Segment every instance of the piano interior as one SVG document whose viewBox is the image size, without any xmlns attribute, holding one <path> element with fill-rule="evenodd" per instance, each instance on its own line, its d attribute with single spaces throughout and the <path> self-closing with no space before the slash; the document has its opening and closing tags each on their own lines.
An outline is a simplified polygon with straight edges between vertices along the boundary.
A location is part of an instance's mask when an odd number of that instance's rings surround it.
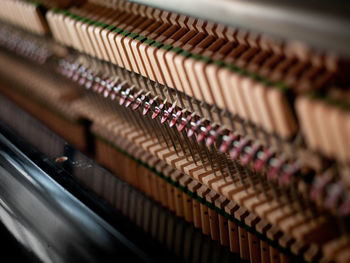
<svg viewBox="0 0 350 263">
<path fill-rule="evenodd" d="M 350 262 L 350 62 L 350 29 L 349 4 L 335 1 L 310 2 L 294 1 L 193 0 L 189 1 L 103 0 L 58 1 L 52 0 L 0 0 L 0 123 L 43 151 L 52 151 L 51 159 L 58 164 L 68 162 L 70 157 L 59 153 L 44 130 L 61 137 L 76 149 L 108 171 L 109 176 L 102 176 L 91 170 L 75 178 L 110 208 L 108 215 L 121 214 L 133 227 L 158 244 L 156 251 L 181 262 Z M 41 259 L 46 262 L 59 262 L 50 257 Z M 33 123 L 41 123 L 40 129 L 30 128 Z M 76 161 L 71 169 L 83 166 Z"/>
</svg>

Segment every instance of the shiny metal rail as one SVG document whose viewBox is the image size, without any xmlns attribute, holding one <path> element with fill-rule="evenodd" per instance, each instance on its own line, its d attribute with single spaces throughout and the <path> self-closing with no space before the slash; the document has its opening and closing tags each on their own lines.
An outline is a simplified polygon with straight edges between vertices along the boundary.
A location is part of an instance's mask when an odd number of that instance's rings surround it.
<svg viewBox="0 0 350 263">
<path fill-rule="evenodd" d="M 109 262 L 114 261 L 118 258 L 126 256 L 131 260 L 137 260 L 137 262 L 150 262 L 149 258 L 131 242 L 67 191 L 36 165 L 6 138 L 0 133 L 0 220 L 15 237 L 21 243 L 41 260 L 45 262 Z"/>
<path fill-rule="evenodd" d="M 283 39 L 304 41 L 309 44 L 318 48 L 335 51 L 344 56 L 350 59 L 350 4 L 346 1 L 328 1 L 277 0 L 179 0 L 175 1 L 171 0 L 130 0 L 134 2 L 166 10 L 176 12 L 230 25 L 269 34 Z"/>
</svg>

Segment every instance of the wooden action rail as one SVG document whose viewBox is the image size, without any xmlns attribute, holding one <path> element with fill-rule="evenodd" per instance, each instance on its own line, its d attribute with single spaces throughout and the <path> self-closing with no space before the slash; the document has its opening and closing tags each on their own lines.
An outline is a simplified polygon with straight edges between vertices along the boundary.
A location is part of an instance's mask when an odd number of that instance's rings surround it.
<svg viewBox="0 0 350 263">
<path fill-rule="evenodd" d="M 200 246 L 194 244 L 196 239 L 201 243 L 206 240 L 206 237 L 201 235 L 194 236 L 193 230 L 184 235 L 182 230 L 177 229 L 175 235 L 171 222 L 163 222 L 164 218 L 154 210 L 148 210 L 148 205 L 140 203 L 136 196 L 129 193 L 136 190 L 125 189 L 120 185 L 115 185 L 113 178 L 93 178 L 93 176 L 84 176 L 81 179 L 109 202 L 153 237 L 158 240 L 167 247 L 180 254 L 182 249 L 184 256 L 189 262 L 191 253 L 194 262 L 211 262 L 218 259 L 209 259 L 206 251 L 203 253 Z M 117 159 L 133 166 L 120 166 L 119 172 L 128 170 L 130 177 L 124 177 L 133 188 L 137 187 L 145 195 L 157 201 L 166 208 L 171 209 L 174 215 L 183 215 L 188 214 L 189 210 L 184 208 L 192 208 L 192 202 L 199 202 L 178 188 L 177 184 L 173 185 L 148 170 L 144 167 L 137 164 L 129 158 L 125 158 L 121 155 L 112 154 Z M 231 239 L 239 246 L 238 239 L 236 232 L 238 228 L 233 217 L 229 222 L 232 234 Z M 105 147 L 98 143 L 98 148 L 111 154 L 111 148 Z M 135 178 L 138 177 L 139 183 L 144 183 L 144 187 L 136 185 L 134 180 L 130 180 Z M 206 210 L 204 222 L 209 224 L 209 218 Z M 168 174 L 174 178 L 180 175 L 172 173 L 169 169 Z M 242 247 L 248 250 L 248 244 L 242 241 Z M 198 203 L 197 209 L 201 204 L 204 209 L 208 208 L 205 204 Z M 191 214 L 200 218 L 200 212 Z M 239 247 L 234 247 L 236 250 L 235 254 L 239 253 Z M 276 257 L 280 258 L 280 253 L 276 253 Z M 201 228 L 197 227 L 196 233 L 198 233 Z M 216 215 L 214 210 L 209 208 L 214 214 Z M 185 224 L 191 228 L 193 227 L 189 224 Z M 218 214 L 218 218 L 224 216 Z M 237 261 L 237 257 L 231 260 Z M 288 257 L 283 254 L 281 257 Z M 164 194 L 166 189 L 166 198 Z M 194 249 L 190 252 L 188 249 Z M 209 251 L 212 248 L 208 247 Z M 217 258 L 220 255 L 216 254 Z M 186 221 L 190 223 L 193 221 Z M 161 166 L 160 163 L 157 167 Z"/>
<path fill-rule="evenodd" d="M 96 125 L 92 130 L 98 135 L 97 146 L 97 160 L 110 169 L 116 174 L 160 203 L 187 221 L 194 224 L 195 228 L 201 228 L 203 233 L 210 236 L 224 246 L 230 246 L 230 250 L 234 253 L 239 253 L 241 258 L 253 262 L 290 262 L 288 257 L 284 253 L 280 253 L 278 248 L 267 244 L 272 240 L 279 241 L 279 247 L 290 249 L 299 256 L 302 252 L 306 261 L 312 262 L 320 257 L 318 246 L 307 246 L 296 243 L 294 239 L 280 232 L 264 220 L 224 197 L 211 190 L 206 186 L 174 169 L 162 161 L 125 140 L 120 137 L 114 137 L 112 144 L 105 142 L 101 134 L 107 134 L 104 127 Z M 322 246 L 325 252 L 324 257 L 333 258 L 330 254 L 339 249 L 336 258 L 344 257 L 346 263 L 345 256 L 348 252 L 343 239 L 339 246 L 333 245 L 338 243 L 337 238 Z M 138 163 L 140 162 L 149 167 L 155 167 L 151 171 Z M 270 241 L 265 240 L 260 236 L 267 236 Z M 127 157 L 118 151 L 126 152 Z M 118 164 L 123 163 L 126 170 Z M 130 160 L 130 156 L 139 161 Z M 273 213 L 272 209 L 269 213 Z"/>
<path fill-rule="evenodd" d="M 119 142 L 123 147 L 128 146 L 126 149 L 133 154 L 133 158 L 140 158 L 140 161 L 150 167 L 155 167 L 155 172 L 143 166 L 126 156 L 120 153 L 104 142 L 98 139 L 97 142 L 97 155 L 98 161 L 114 171 L 118 177 L 119 176 L 129 183 L 173 212 L 178 216 L 184 218 L 187 222 L 192 223 L 197 228 L 202 229 L 202 233 L 209 236 L 214 240 L 218 241 L 221 245 L 230 247 L 231 252 L 240 254 L 241 258 L 252 262 L 289 262 L 289 257 L 272 246 L 265 245 L 266 249 L 260 249 L 260 243 L 265 241 L 261 240 L 254 234 L 249 231 L 254 231 L 256 225 L 260 220 L 233 202 L 229 201 L 204 185 L 193 179 L 172 168 L 157 158 L 120 139 Z M 127 165 L 120 167 L 115 165 L 116 160 Z M 240 217 L 247 218 L 245 222 Z M 270 250 L 271 256 L 274 260 L 270 261 Z M 99 128 L 95 127 L 97 132 Z M 248 232 L 246 228 L 250 228 Z"/>
<path fill-rule="evenodd" d="M 307 243 L 313 241 L 322 243 L 333 237 L 334 231 L 325 225 L 333 223 L 322 216 L 314 218 L 306 217 L 301 214 L 296 214 L 294 210 L 289 210 L 290 205 L 286 204 L 280 204 L 276 201 L 266 201 L 260 192 L 258 199 L 255 192 L 250 187 L 246 191 L 237 178 L 234 185 L 230 179 L 226 177 L 226 181 L 220 177 L 216 177 L 210 172 L 205 171 L 202 167 L 195 166 L 190 162 L 185 160 L 183 156 L 179 156 L 172 152 L 165 146 L 160 146 L 157 142 L 143 136 L 142 133 L 136 131 L 123 120 L 115 121 L 116 116 L 113 117 L 105 112 L 99 112 L 98 108 L 92 109 L 90 100 L 88 105 L 80 106 L 85 109 L 79 109 L 91 119 L 94 119 L 95 126 L 99 123 L 100 128 L 99 131 L 102 137 L 107 137 L 114 142 L 115 138 L 126 138 L 145 150 L 165 161 L 170 165 L 206 185 L 208 185 L 216 192 L 221 194 L 230 200 L 234 200 L 238 204 L 248 209 L 248 211 L 253 211 L 264 219 L 290 234 L 299 241 L 303 241 Z M 101 116 L 106 116 L 102 120 Z"/>
</svg>

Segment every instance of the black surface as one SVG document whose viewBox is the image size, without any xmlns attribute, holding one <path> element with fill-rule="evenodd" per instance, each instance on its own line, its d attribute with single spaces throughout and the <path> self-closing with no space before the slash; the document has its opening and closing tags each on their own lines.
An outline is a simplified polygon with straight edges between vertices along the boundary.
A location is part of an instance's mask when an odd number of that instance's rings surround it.
<svg viewBox="0 0 350 263">
<path fill-rule="evenodd" d="M 179 259 L 173 255 L 166 249 L 162 247 L 139 228 L 135 227 L 134 223 L 114 209 L 92 191 L 85 187 L 77 180 L 76 175 L 80 173 L 84 174 L 88 172 L 84 167 L 74 167 L 74 174 L 72 162 L 67 162 L 63 165 L 57 164 L 54 160 L 53 154 L 59 156 L 69 156 L 71 160 L 79 160 L 81 163 L 93 166 L 89 171 L 95 174 L 110 173 L 93 162 L 87 157 L 75 149 L 30 116 L 20 110 L 17 114 L 21 115 L 22 123 L 17 123 L 18 130 L 16 132 L 2 121 L 0 121 L 0 134 L 4 135 L 7 139 L 17 147 L 45 172 L 52 178 L 72 194 L 80 201 L 114 228 L 128 239 L 134 245 L 143 252 L 153 261 L 158 262 L 166 260 L 168 262 L 179 262 Z M 34 147 L 32 143 L 29 143 L 28 137 L 33 131 L 29 132 L 31 128 L 35 129 L 43 147 Z M 129 250 L 119 252 L 123 256 L 119 257 L 117 252 L 114 256 L 121 262 L 126 262 L 125 256 L 128 255 L 128 260 L 136 259 Z M 58 152 L 44 151 L 45 145 L 60 145 Z M 26 130 L 21 129 L 21 125 L 25 124 L 25 120 L 29 121 L 26 126 Z M 101 255 L 103 262 L 111 258 Z M 18 249 L 15 243 L 10 245 Z M 3 148 L 0 144 L 0 150 Z"/>
<path fill-rule="evenodd" d="M 113 262 L 117 259 L 128 259 L 134 262 L 153 262 L 149 256 L 131 242 L 121 233 L 96 214 L 54 181 L 38 167 L 1 134 L 0 137 L 0 215 L 7 228 L 28 250 L 33 252 L 41 260 L 51 262 Z"/>
<path fill-rule="evenodd" d="M 1 262 L 24 262 L 33 263 L 40 262 L 40 260 L 32 253 L 28 252 L 12 235 L 3 224 L 0 223 L 0 232 Z"/>
</svg>

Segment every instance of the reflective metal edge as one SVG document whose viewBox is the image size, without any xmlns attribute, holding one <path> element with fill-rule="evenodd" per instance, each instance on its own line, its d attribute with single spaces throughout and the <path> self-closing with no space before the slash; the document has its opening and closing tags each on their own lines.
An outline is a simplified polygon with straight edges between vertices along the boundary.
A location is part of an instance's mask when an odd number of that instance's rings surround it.
<svg viewBox="0 0 350 263">
<path fill-rule="evenodd" d="M 350 57 L 350 15 L 349 17 L 350 5 L 345 1 L 306 1 L 296 0 L 292 1 L 274 0 L 175 0 L 129 0 L 133 2 L 146 5 L 165 10 L 193 16 L 246 29 L 269 34 L 276 37 L 289 40 L 301 40 L 317 48 L 330 51 L 334 51 L 348 58 Z"/>
<path fill-rule="evenodd" d="M 127 257 L 131 260 L 136 260 L 140 262 L 152 262 L 148 257 L 125 237 L 78 200 L 57 183 L 47 174 L 29 159 L 17 148 L 0 133 L 0 220 L 15 237 L 21 243 L 41 260 L 45 262 L 102 262 L 108 262 Z"/>
</svg>

